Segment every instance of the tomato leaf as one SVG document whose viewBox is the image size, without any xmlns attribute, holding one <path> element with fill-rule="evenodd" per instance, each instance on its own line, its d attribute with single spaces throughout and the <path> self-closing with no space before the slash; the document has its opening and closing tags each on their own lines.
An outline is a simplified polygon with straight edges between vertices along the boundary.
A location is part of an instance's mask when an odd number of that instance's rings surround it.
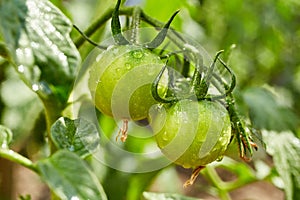
<svg viewBox="0 0 300 200">
<path fill-rule="evenodd" d="M 76 154 L 66 150 L 59 150 L 49 158 L 41 161 L 37 161 L 37 166 L 39 170 L 40 174 L 43 179 L 55 193 L 59 197 L 63 200 L 76 199 L 89 199 L 106 200 L 107 198 L 102 187 L 94 173 L 90 170 L 84 161 L 78 156 Z"/>
<path fill-rule="evenodd" d="M 12 140 L 13 135 L 10 129 L 7 128 L 1 125 L 0 126 L 0 148 L 7 149 L 8 149 L 8 146 L 9 144 Z"/>
<path fill-rule="evenodd" d="M 143 195 L 146 200 L 200 200 L 202 199 L 188 197 L 177 194 L 163 193 L 156 193 L 148 192 L 144 192 Z"/>
<path fill-rule="evenodd" d="M 53 94 L 63 103 L 67 102 L 68 93 L 72 88 L 72 84 L 75 77 L 80 58 L 79 54 L 69 35 L 72 28 L 72 23 L 63 15 L 64 14 L 48 1 L 44 0 L 3 0 L 0 5 L 0 30 L 6 43 L 12 57 L 12 61 L 16 69 L 21 76 L 24 82 L 34 91 L 38 93 L 40 97 L 46 98 Z"/>
<path fill-rule="evenodd" d="M 4 43 L 0 41 L 0 56 L 2 56 L 4 58 L 9 59 L 9 53 L 8 49 L 7 49 L 5 44 Z"/>
<path fill-rule="evenodd" d="M 249 112 L 250 116 L 253 126 L 259 129 L 263 129 L 279 131 L 290 130 L 296 130 L 298 119 L 296 115 L 287 107 L 282 106 L 277 103 L 274 96 L 271 92 L 266 89 L 262 88 L 251 88 L 245 91 L 244 96 L 245 101 L 249 108 Z"/>
<path fill-rule="evenodd" d="M 300 139 L 295 137 L 292 132 L 282 132 L 280 133 L 264 131 L 263 133 L 264 141 L 266 141 L 267 147 L 267 151 L 273 158 L 276 170 L 277 170 L 284 183 L 284 188 L 286 195 L 286 200 L 300 199 L 300 153 L 299 155 L 300 149 Z"/>
<path fill-rule="evenodd" d="M 100 141 L 98 132 L 96 126 L 92 123 L 86 120 L 82 119 L 78 119 L 72 120 L 68 118 L 62 117 L 55 122 L 51 128 L 51 134 L 52 140 L 58 149 L 67 149 L 70 151 L 74 152 L 81 157 L 85 157 L 89 155 L 95 151 L 99 145 L 99 141 Z"/>
</svg>

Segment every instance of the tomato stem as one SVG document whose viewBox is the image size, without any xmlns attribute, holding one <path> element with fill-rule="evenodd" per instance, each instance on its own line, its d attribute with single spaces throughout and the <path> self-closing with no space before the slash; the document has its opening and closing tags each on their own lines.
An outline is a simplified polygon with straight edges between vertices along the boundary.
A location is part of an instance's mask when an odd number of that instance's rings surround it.
<svg viewBox="0 0 300 200">
<path fill-rule="evenodd" d="M 213 167 L 208 165 L 207 167 L 206 165 L 206 173 L 207 177 L 218 190 L 218 194 L 221 199 L 224 200 L 231 200 L 231 198 L 228 192 L 229 191 L 226 186 L 226 184 L 219 176 Z"/>
<path fill-rule="evenodd" d="M 72 26 L 81 34 L 81 35 L 84 39 L 94 46 L 100 49 L 107 49 L 107 47 L 100 45 L 93 41 L 79 29 L 80 28 L 75 25 Z"/>
<path fill-rule="evenodd" d="M 132 18 L 131 37 L 130 42 L 134 44 L 138 44 L 138 35 L 140 24 L 141 8 L 139 7 L 134 7 L 133 9 Z"/>
<path fill-rule="evenodd" d="M 36 167 L 32 162 L 32 161 L 25 157 L 10 149 L 6 149 L 0 148 L 0 157 L 4 158 L 13 162 L 15 162 L 37 173 L 38 173 L 38 169 Z"/>
<path fill-rule="evenodd" d="M 121 141 L 124 142 L 125 142 L 127 138 L 128 126 L 128 120 L 124 119 L 122 124 L 122 128 L 120 128 L 118 134 L 116 138 L 116 142 L 121 135 Z"/>
<path fill-rule="evenodd" d="M 190 178 L 190 179 L 185 182 L 183 186 L 185 188 L 189 186 L 193 185 L 194 182 L 198 176 L 201 170 L 205 168 L 205 166 L 200 166 L 194 169 Z"/>
<path fill-rule="evenodd" d="M 109 9 L 102 15 L 85 30 L 84 33 L 87 37 L 90 37 L 110 19 L 111 19 L 114 9 Z M 129 8 L 124 8 L 119 10 L 119 15 L 125 15 L 130 16 L 132 13 L 133 12 L 133 8 L 131 7 Z M 80 48 L 86 40 L 86 39 L 81 36 L 74 40 L 75 41 L 74 43 L 78 49 L 79 48 Z"/>
</svg>

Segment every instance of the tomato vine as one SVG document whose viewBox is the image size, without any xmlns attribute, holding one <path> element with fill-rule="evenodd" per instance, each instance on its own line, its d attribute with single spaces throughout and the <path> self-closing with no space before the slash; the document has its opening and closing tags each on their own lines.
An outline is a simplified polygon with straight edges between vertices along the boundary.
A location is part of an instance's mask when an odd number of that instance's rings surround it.
<svg viewBox="0 0 300 200">
<path fill-rule="evenodd" d="M 137 46 L 153 51 L 162 44 L 166 37 L 169 37 L 171 42 L 175 44 L 179 49 L 179 51 L 172 52 L 165 56 L 163 55 L 164 50 L 160 51 L 159 56 L 167 59 L 165 66 L 160 70 L 152 84 L 151 89 L 152 96 L 159 104 L 168 104 L 172 105 L 185 99 L 193 99 L 192 101 L 206 102 L 204 101 L 218 102 L 226 108 L 231 122 L 231 141 L 235 138 L 238 143 L 240 157 L 244 160 L 249 161 L 253 154 L 253 148 L 257 150 L 258 146 L 252 141 L 251 132 L 247 132 L 244 123 L 237 113 L 234 103 L 234 98 L 232 94 L 236 84 L 236 78 L 233 72 L 220 57 L 222 51 L 218 51 L 212 63 L 209 67 L 204 66 L 201 60 L 201 55 L 197 48 L 191 44 L 174 31 L 170 30 L 168 35 L 169 26 L 176 15 L 179 11 L 176 11 L 171 17 L 167 23 L 163 25 L 161 29 L 155 38 L 151 42 L 139 45 L 137 40 L 137 36 L 140 20 L 144 20 L 149 23 L 156 24 L 156 21 L 147 16 L 138 8 L 122 11 L 119 10 L 121 1 L 118 0 L 114 10 L 111 11 L 112 16 L 111 25 L 111 30 L 116 46 L 129 46 L 124 49 L 130 50 L 130 45 Z M 181 75 L 185 77 L 185 81 L 189 82 L 189 91 L 184 94 L 186 95 L 178 96 L 173 87 L 178 81 L 168 69 L 168 92 L 160 94 L 159 89 L 159 84 L 167 68 L 168 59 L 173 56 L 179 60 L 178 54 L 183 54 L 184 59 L 178 62 L 183 71 Z M 123 14 L 131 16 L 133 25 L 129 42 L 123 35 L 118 14 Z M 215 67 L 218 61 L 231 77 L 230 83 L 227 83 L 222 76 L 215 72 Z M 125 114 L 122 118 L 124 124 L 119 133 L 123 142 L 127 137 L 127 124 L 130 117 Z M 92 82 L 105 83 L 99 89 L 102 91 L 113 91 L 115 86 L 106 88 L 106 85 L 111 84 L 111 81 L 105 82 L 105 79 L 92 78 Z M 191 180 L 195 179 L 203 166 L 200 165 L 195 167 Z M 211 85 L 217 89 L 220 94 L 215 95 L 208 92 Z M 110 101 L 105 104 L 103 109 L 99 108 L 102 112 L 105 107 L 111 107 L 111 97 L 104 97 Z M 195 66 L 192 77 L 188 77 L 189 70 L 191 65 Z M 136 106 L 141 107 L 143 102 L 133 101 Z M 93 26 L 86 31 L 87 35 L 92 34 Z M 90 87 L 93 93 L 97 90 L 98 85 Z M 146 118 L 147 114 L 143 114 L 141 118 L 130 118 L 136 120 Z M 118 63 L 118 66 L 123 66 L 122 61 L 111 61 Z M 92 71 L 91 75 L 98 74 L 97 69 Z M 96 105 L 102 104 L 99 100 L 95 100 Z M 151 104 L 145 108 L 148 110 L 155 103 Z M 91 94 L 95 97 L 102 95 L 101 94 Z M 106 60 L 102 60 L 98 63 L 106 63 Z M 228 143 L 224 143 L 224 148 L 228 147 Z M 121 101 L 117 105 L 125 105 Z M 143 91 L 141 94 L 147 94 L 147 91 Z M 137 65 L 129 61 L 130 65 Z M 123 99 L 122 95 L 116 98 Z M 88 39 L 93 45 L 98 46 Z M 114 80 L 119 81 L 120 77 Z M 96 68 L 101 67 L 96 64 Z M 170 68 L 176 70 L 174 66 Z M 130 71 L 126 71 L 123 76 Z M 141 111 L 137 108 L 137 113 Z M 120 106 L 117 109 L 122 110 Z M 86 39 L 88 37 L 83 34 Z M 81 41 L 76 44 L 81 44 Z M 144 62 L 149 62 L 149 59 Z M 107 66 L 101 66 L 103 68 Z"/>
</svg>

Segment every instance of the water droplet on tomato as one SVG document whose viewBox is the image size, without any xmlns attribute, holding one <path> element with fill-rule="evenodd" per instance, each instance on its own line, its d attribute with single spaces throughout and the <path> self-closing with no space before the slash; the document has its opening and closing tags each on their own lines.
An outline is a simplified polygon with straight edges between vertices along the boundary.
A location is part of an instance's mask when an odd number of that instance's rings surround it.
<svg viewBox="0 0 300 200">
<path fill-rule="evenodd" d="M 165 131 L 163 134 L 162 138 L 164 141 L 168 141 L 169 139 L 168 133 Z"/>
<path fill-rule="evenodd" d="M 134 51 L 133 56 L 135 57 L 133 58 L 138 58 L 138 59 L 143 57 L 143 53 L 140 51 Z"/>
<path fill-rule="evenodd" d="M 126 69 L 128 69 L 128 70 L 132 68 L 131 64 L 127 63 L 125 65 Z"/>
</svg>

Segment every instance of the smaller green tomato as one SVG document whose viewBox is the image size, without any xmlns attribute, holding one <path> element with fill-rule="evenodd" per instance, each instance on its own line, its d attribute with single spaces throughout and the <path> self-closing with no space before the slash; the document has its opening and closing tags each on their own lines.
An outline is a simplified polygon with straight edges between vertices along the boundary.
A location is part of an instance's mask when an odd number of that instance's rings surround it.
<svg viewBox="0 0 300 200">
<path fill-rule="evenodd" d="M 151 85 L 164 65 L 158 55 L 145 48 L 133 45 L 124 45 L 122 46 L 113 46 L 98 56 L 90 69 L 90 76 L 88 84 L 96 108 L 106 115 L 119 119 L 130 120 L 139 120 L 147 118 L 150 107 L 157 103 L 152 96 L 151 91 Z M 165 89 L 160 89 L 160 95 L 164 93 Z M 166 76 L 163 80 L 167 80 Z"/>
<path fill-rule="evenodd" d="M 195 168 L 200 166 L 204 166 L 214 161 L 222 158 L 231 138 L 231 128 L 230 119 L 227 110 L 217 102 L 203 101 L 182 100 L 170 106 L 162 106 L 159 108 L 153 109 L 150 113 L 150 124 L 153 129 L 158 146 L 166 157 L 175 163 L 184 167 L 185 168 Z"/>
</svg>

